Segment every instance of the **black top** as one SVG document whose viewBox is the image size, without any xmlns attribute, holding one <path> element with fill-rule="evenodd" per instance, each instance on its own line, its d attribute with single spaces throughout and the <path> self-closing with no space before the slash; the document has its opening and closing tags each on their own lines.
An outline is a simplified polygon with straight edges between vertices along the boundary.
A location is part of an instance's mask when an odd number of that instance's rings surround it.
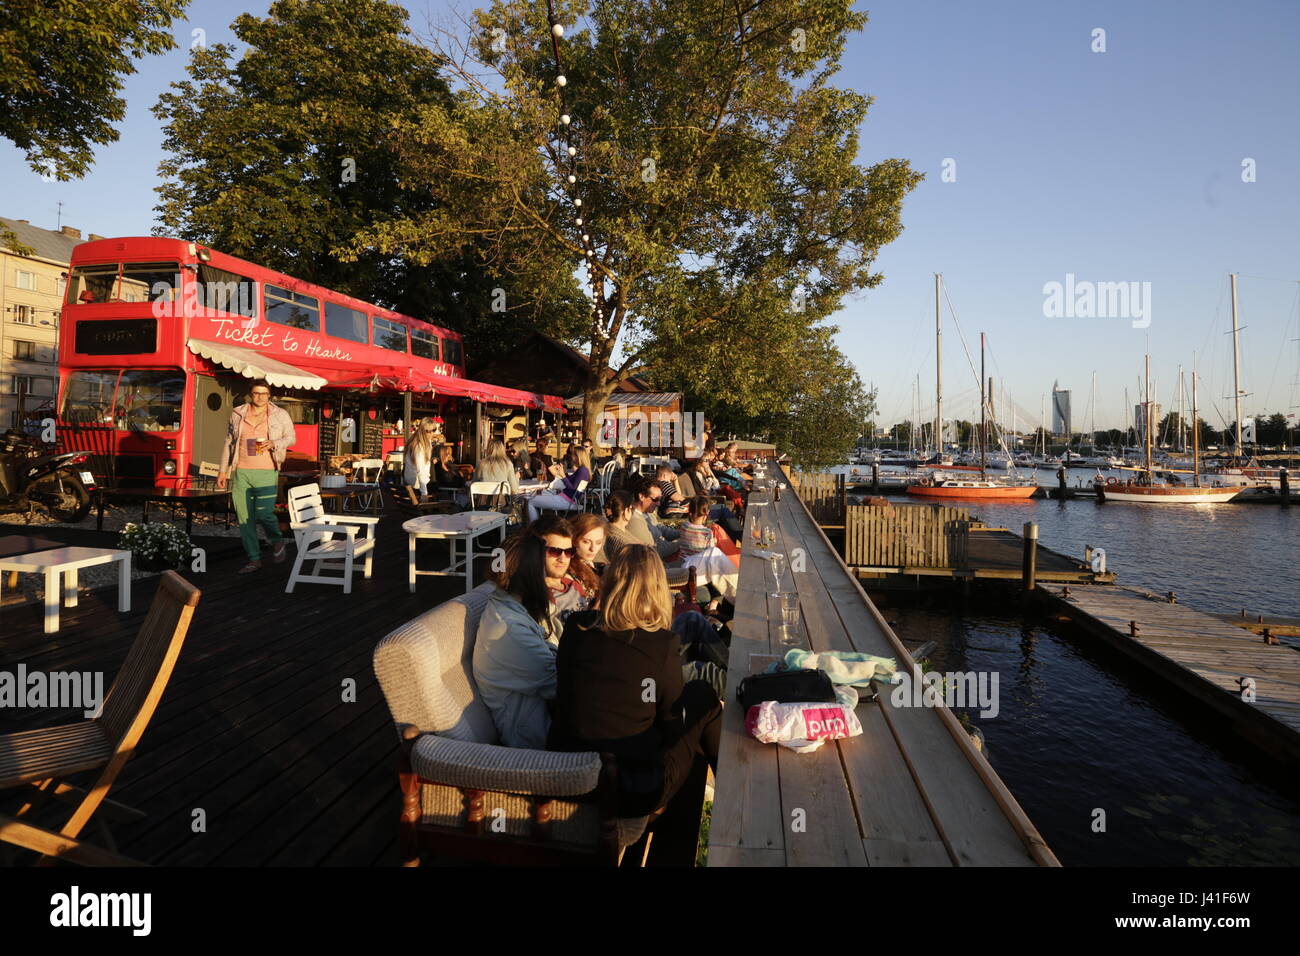
<svg viewBox="0 0 1300 956">
<path fill-rule="evenodd" d="M 447 467 L 440 462 L 434 462 L 432 472 L 432 484 L 436 487 L 462 487 L 466 484 L 457 472 Z"/>
<path fill-rule="evenodd" d="M 534 454 L 531 458 L 532 469 L 534 476 L 539 477 L 546 476 L 550 467 L 554 464 L 555 459 L 549 454 Z"/>
<path fill-rule="evenodd" d="M 660 751 L 678 739 L 684 731 L 682 713 L 676 706 L 683 690 L 680 638 L 670 630 L 607 632 L 597 626 L 599 611 L 591 610 L 570 614 L 556 656 L 557 684 L 548 749 L 567 752 L 582 751 L 611 752 L 617 756 L 621 775 L 658 764 Z"/>
</svg>

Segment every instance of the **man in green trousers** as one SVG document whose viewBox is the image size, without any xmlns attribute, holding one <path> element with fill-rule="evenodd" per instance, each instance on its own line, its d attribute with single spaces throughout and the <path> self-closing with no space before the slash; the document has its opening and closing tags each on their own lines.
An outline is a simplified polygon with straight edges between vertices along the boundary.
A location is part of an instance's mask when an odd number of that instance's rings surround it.
<svg viewBox="0 0 1300 956">
<path fill-rule="evenodd" d="M 232 498 L 240 527 L 241 541 L 249 560 L 239 573 L 254 573 L 263 567 L 258 532 L 259 525 L 265 530 L 276 564 L 285 561 L 286 546 L 280 531 L 275 512 L 279 473 L 289 448 L 294 445 L 296 438 L 291 418 L 286 410 L 272 403 L 270 387 L 264 379 L 252 381 L 248 403 L 238 407 L 232 412 L 216 486 L 223 491 L 233 474 Z"/>
</svg>

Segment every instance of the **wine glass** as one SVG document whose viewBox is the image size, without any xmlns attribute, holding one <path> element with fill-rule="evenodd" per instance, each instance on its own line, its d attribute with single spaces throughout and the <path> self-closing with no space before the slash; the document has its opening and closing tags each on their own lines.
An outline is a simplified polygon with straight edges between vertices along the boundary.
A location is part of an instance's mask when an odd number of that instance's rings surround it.
<svg viewBox="0 0 1300 956">
<path fill-rule="evenodd" d="M 775 590 L 771 592 L 774 597 L 779 597 L 780 593 L 780 586 L 785 570 L 786 558 L 784 554 L 778 553 L 773 553 L 770 558 L 770 563 L 773 577 Z"/>
</svg>

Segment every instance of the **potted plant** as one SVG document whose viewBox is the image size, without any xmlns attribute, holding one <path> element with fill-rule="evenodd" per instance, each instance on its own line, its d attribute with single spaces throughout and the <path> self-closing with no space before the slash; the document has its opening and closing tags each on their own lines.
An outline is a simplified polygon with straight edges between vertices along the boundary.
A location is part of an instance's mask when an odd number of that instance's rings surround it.
<svg viewBox="0 0 1300 956">
<path fill-rule="evenodd" d="M 190 558 L 191 551 L 191 539 L 178 527 L 169 523 L 153 524 L 128 523 L 120 534 L 118 547 L 131 551 L 135 565 L 145 571 L 160 571 L 177 568 Z"/>
</svg>

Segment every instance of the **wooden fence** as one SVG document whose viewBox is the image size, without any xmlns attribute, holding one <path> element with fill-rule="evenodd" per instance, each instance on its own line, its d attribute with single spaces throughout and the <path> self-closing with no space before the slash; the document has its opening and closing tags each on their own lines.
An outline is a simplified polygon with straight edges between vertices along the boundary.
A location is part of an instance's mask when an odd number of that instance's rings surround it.
<svg viewBox="0 0 1300 956">
<path fill-rule="evenodd" d="M 892 505 L 885 507 L 853 505 L 847 507 L 845 521 L 845 562 L 852 567 L 896 568 L 913 567 L 936 568 L 960 568 L 968 566 L 969 532 L 973 523 L 967 510 L 937 505 Z"/>
<path fill-rule="evenodd" d="M 846 495 L 845 476 L 824 472 L 806 472 L 793 470 L 789 472 L 792 485 L 816 522 L 823 527 L 842 527 L 845 521 Z"/>
</svg>

